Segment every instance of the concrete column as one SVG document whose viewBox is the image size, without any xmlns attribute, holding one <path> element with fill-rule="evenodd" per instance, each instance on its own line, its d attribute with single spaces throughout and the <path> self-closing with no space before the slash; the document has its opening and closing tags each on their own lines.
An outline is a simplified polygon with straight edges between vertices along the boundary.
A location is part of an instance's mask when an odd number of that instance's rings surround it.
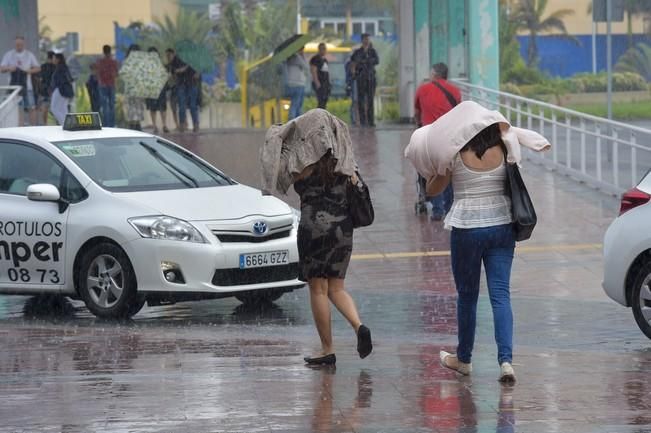
<svg viewBox="0 0 651 433">
<path fill-rule="evenodd" d="M 440 62 L 449 63 L 448 56 L 448 0 L 431 0 L 430 9 L 430 63 L 436 63 Z"/>
<path fill-rule="evenodd" d="M 430 0 L 413 0 L 413 10 L 415 62 L 415 82 L 417 86 L 425 79 L 430 77 L 431 62 L 430 55 L 430 28 L 429 24 L 430 10 Z"/>
<path fill-rule="evenodd" d="M 466 28 L 466 16 L 465 5 L 463 1 L 455 0 L 448 0 L 448 62 L 450 77 L 452 78 L 467 77 L 466 63 L 467 59 Z"/>
<path fill-rule="evenodd" d="M 466 0 L 468 21 L 469 55 L 469 77 L 471 83 L 494 89 L 499 89 L 499 44 L 498 21 L 498 0 Z"/>
<path fill-rule="evenodd" d="M 397 22 L 398 22 L 399 64 L 399 93 L 400 121 L 406 123 L 411 121 L 414 116 L 414 98 L 416 86 L 415 81 L 414 48 L 414 0 L 396 0 L 398 13 Z"/>
</svg>

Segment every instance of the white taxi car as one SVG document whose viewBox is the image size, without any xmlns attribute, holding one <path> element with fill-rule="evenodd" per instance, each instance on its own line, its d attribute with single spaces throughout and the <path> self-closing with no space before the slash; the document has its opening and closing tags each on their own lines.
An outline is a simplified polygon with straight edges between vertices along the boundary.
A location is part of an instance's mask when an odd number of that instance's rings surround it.
<svg viewBox="0 0 651 433">
<path fill-rule="evenodd" d="M 614 220 L 607 230 L 604 240 L 604 273 L 603 288 L 609 297 L 620 304 L 632 308 L 633 314 L 639 328 L 651 340 L 651 171 L 649 171 L 637 186 L 626 192 L 622 197 L 619 217 Z"/>
<path fill-rule="evenodd" d="M 305 286 L 298 278 L 296 233 L 299 216 L 296 211 L 280 200 L 234 181 L 205 161 L 174 143 L 146 133 L 113 128 L 102 128 L 97 113 L 69 115 L 63 127 L 51 126 L 0 129 L 0 294 L 27 294 L 56 293 L 83 300 L 90 311 L 99 317 L 129 317 L 137 313 L 147 301 L 149 305 L 190 300 L 235 296 L 244 303 L 276 300 L 284 293 Z"/>
</svg>

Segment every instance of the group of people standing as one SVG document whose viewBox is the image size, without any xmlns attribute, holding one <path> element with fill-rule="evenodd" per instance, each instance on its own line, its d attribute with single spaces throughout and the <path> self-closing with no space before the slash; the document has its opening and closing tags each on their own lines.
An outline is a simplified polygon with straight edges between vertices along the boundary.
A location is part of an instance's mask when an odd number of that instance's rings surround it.
<svg viewBox="0 0 651 433">
<path fill-rule="evenodd" d="M 35 55 L 26 49 L 24 37 L 20 36 L 15 38 L 15 48 L 5 53 L 0 64 L 0 73 L 10 73 L 10 85 L 20 86 L 21 105 L 19 124 L 25 125 L 25 112 L 31 125 L 46 125 L 51 112 L 58 124 L 62 125 L 75 94 L 74 79 L 67 65 L 64 54 L 48 51 L 45 63 L 39 64 Z M 169 132 L 167 125 L 167 111 L 168 101 L 171 108 L 176 129 L 181 132 L 188 130 L 187 110 L 190 111 L 193 132 L 199 131 L 199 109 L 201 94 L 201 76 L 192 67 L 181 60 L 171 47 L 165 51 L 165 67 L 169 74 L 169 79 L 157 98 L 137 98 L 126 96 L 124 103 L 125 117 L 129 128 L 141 130 L 145 110 L 150 112 L 154 133 L 158 133 L 157 112 L 160 119 L 163 133 Z M 116 127 L 116 88 L 120 75 L 120 63 L 114 58 L 111 46 L 103 45 L 102 56 L 90 66 L 91 73 L 86 85 L 90 99 L 91 109 L 101 113 L 103 125 L 109 127 Z M 138 44 L 132 44 L 127 51 L 126 58 L 134 51 L 140 51 Z M 158 54 L 158 50 L 152 47 L 147 51 Z"/>
<path fill-rule="evenodd" d="M 370 40 L 370 34 L 362 34 L 362 46 L 355 50 L 345 65 L 347 94 L 351 97 L 350 117 L 352 125 L 375 127 L 374 112 L 374 98 L 377 85 L 375 66 L 379 64 L 379 57 Z M 330 77 L 330 68 L 326 44 L 321 42 L 318 46 L 318 52 L 307 62 L 304 55 L 303 47 L 286 61 L 286 73 L 287 95 L 290 99 L 289 121 L 301 115 L 308 76 L 311 80 L 311 85 L 317 100 L 317 108 L 326 109 L 332 89 Z"/>
<path fill-rule="evenodd" d="M 173 118 L 177 131 L 182 132 L 188 130 L 187 112 L 189 109 L 194 133 L 199 130 L 199 110 L 201 83 L 201 75 L 178 57 L 174 49 L 169 48 L 165 50 L 165 67 L 169 74 L 169 79 L 157 98 L 141 98 L 127 95 L 125 99 L 125 116 L 129 128 L 138 130 L 142 129 L 145 111 L 149 111 L 155 134 L 159 132 L 157 114 L 161 122 L 162 132 L 166 133 L 170 131 L 167 125 L 167 114 L 168 100 L 171 109 Z M 99 98 L 97 102 L 105 126 L 114 127 L 116 122 L 115 107 L 116 83 L 119 77 L 120 66 L 117 60 L 113 57 L 111 47 L 107 44 L 103 48 L 103 57 L 97 60 L 93 69 L 97 79 L 97 94 Z M 125 62 L 131 53 L 141 51 L 140 45 L 133 44 L 128 48 L 125 58 Z M 159 51 L 154 47 L 150 47 L 147 51 L 160 56 Z"/>
<path fill-rule="evenodd" d="M 10 74 L 10 85 L 20 86 L 20 98 L 19 125 L 25 124 L 24 113 L 28 114 L 30 125 L 47 124 L 48 113 L 51 112 L 57 121 L 62 124 L 68 109 L 70 102 L 74 95 L 73 82 L 73 77 L 66 63 L 65 56 L 61 53 L 48 52 L 46 62 L 41 65 L 34 54 L 25 48 L 25 38 L 19 35 L 15 40 L 15 47 L 4 55 L 0 64 L 0 72 Z"/>
</svg>

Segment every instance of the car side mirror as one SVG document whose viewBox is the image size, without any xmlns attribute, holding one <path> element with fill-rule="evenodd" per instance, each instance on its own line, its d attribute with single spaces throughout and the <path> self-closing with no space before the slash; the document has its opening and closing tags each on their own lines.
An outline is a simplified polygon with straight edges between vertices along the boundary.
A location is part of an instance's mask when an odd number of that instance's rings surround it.
<svg viewBox="0 0 651 433">
<path fill-rule="evenodd" d="M 33 184 L 27 187 L 27 198 L 33 201 L 37 201 L 58 202 L 61 198 L 59 190 L 56 186 L 49 184 Z"/>
</svg>

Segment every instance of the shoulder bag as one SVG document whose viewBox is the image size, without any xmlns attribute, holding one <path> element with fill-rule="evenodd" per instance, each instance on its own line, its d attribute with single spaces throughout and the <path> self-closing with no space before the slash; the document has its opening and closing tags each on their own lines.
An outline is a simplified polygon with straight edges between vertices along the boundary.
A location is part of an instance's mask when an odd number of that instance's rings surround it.
<svg viewBox="0 0 651 433">
<path fill-rule="evenodd" d="M 457 101 L 455 97 L 443 86 L 435 80 L 431 81 L 436 87 L 440 89 L 443 94 L 444 94 L 451 106 L 453 108 L 458 105 L 459 101 Z"/>
<path fill-rule="evenodd" d="M 513 224 L 515 232 L 516 241 L 523 241 L 530 238 L 537 222 L 537 216 L 530 196 L 523 180 L 517 164 L 508 164 L 506 148 L 503 149 L 506 167 L 505 195 L 511 199 Z"/>
<path fill-rule="evenodd" d="M 358 179 L 357 184 L 353 184 L 349 178 L 347 185 L 347 196 L 349 208 L 349 212 L 353 223 L 353 227 L 357 228 L 371 225 L 374 220 L 374 211 L 368 187 L 359 174 L 360 173 L 356 173 Z"/>
</svg>

